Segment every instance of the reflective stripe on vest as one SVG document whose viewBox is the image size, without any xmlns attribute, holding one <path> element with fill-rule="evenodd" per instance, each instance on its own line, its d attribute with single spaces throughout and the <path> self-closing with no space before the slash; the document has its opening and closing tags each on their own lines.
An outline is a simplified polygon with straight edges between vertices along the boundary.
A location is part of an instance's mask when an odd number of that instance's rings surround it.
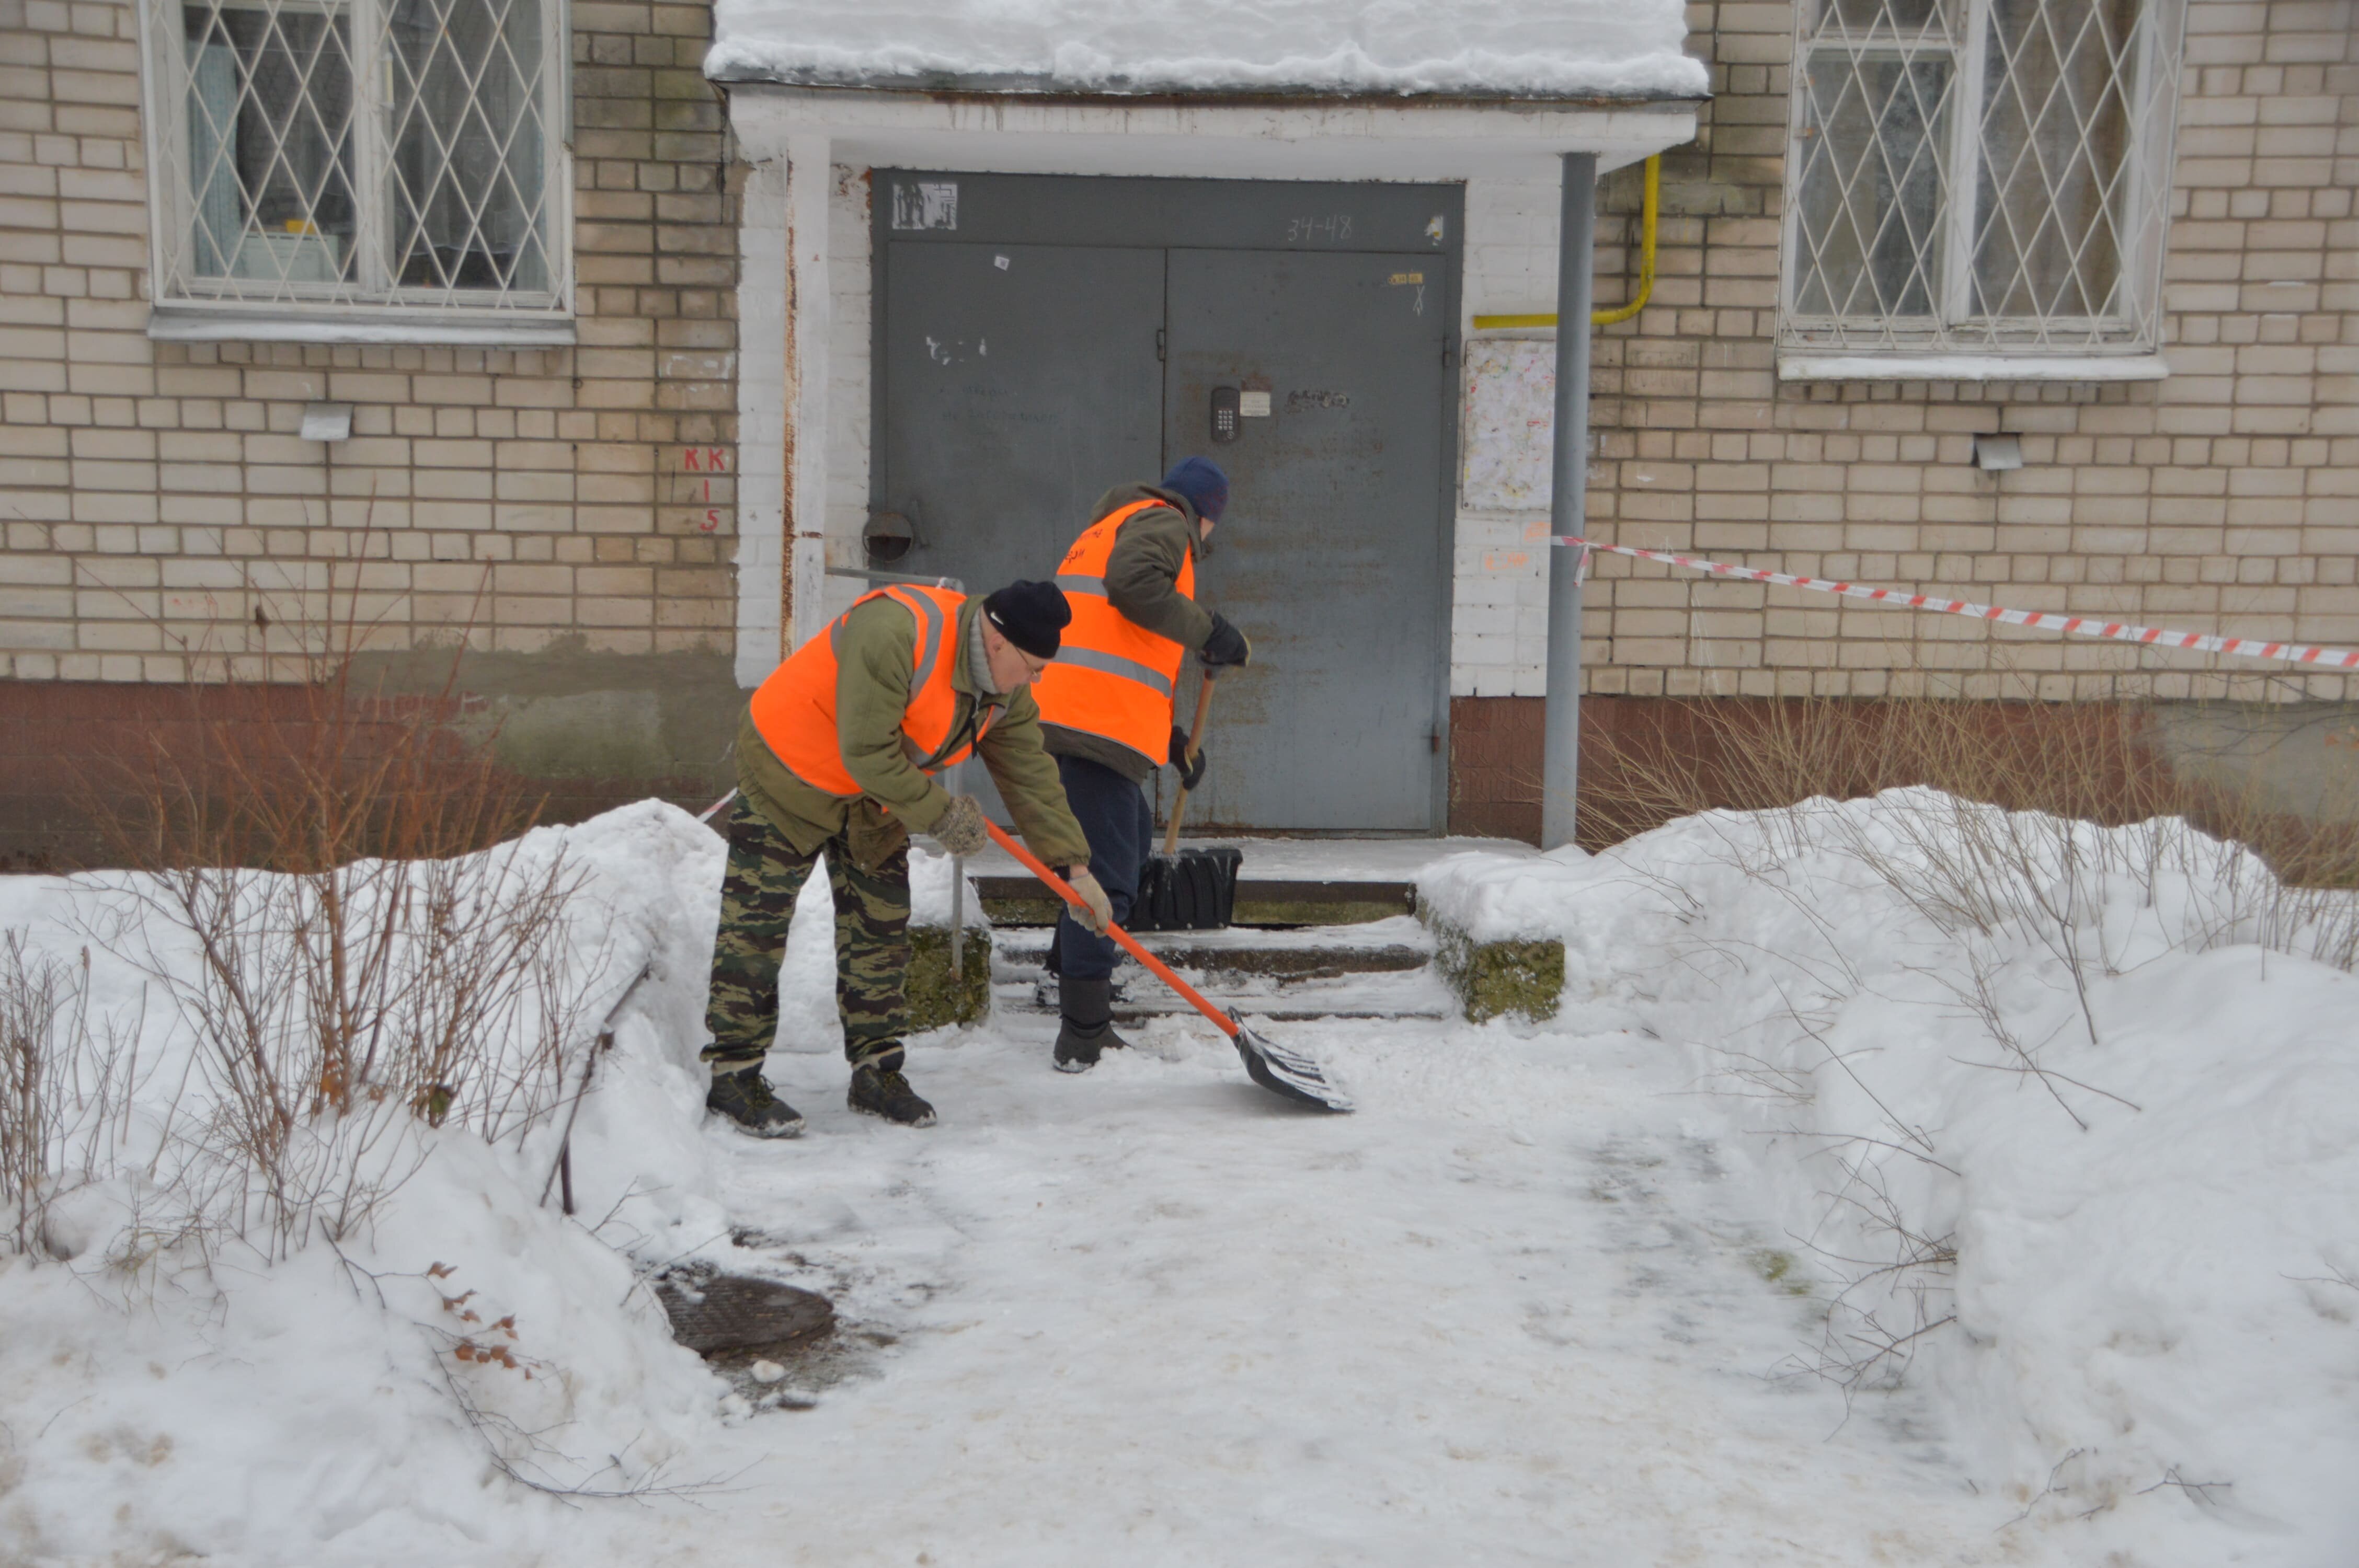
<svg viewBox="0 0 2359 1568">
<path fill-rule="evenodd" d="M 836 709 L 839 651 L 846 615 L 878 598 L 890 599 L 910 611 L 917 624 L 909 696 L 901 724 L 905 752 L 927 773 L 938 773 L 962 760 L 972 750 L 971 741 L 945 756 L 958 704 L 953 681 L 957 614 L 965 596 L 939 589 L 898 585 L 864 594 L 820 636 L 810 639 L 774 671 L 756 691 L 751 702 L 752 722 L 773 752 L 798 778 L 832 795 L 847 798 L 863 793 L 843 762 Z M 986 708 L 973 739 L 979 739 L 999 708 Z"/>
<path fill-rule="evenodd" d="M 1186 651 L 1180 643 L 1130 622 L 1109 600 L 1103 577 L 1121 526 L 1137 513 L 1169 503 L 1149 499 L 1123 506 L 1085 529 L 1060 564 L 1053 580 L 1067 594 L 1073 619 L 1062 634 L 1060 652 L 1032 687 L 1044 722 L 1124 744 L 1158 766 L 1167 760 L 1173 720 L 1173 695 Z M 1174 587 L 1180 595 L 1193 600 L 1193 550 L 1184 557 Z"/>
</svg>

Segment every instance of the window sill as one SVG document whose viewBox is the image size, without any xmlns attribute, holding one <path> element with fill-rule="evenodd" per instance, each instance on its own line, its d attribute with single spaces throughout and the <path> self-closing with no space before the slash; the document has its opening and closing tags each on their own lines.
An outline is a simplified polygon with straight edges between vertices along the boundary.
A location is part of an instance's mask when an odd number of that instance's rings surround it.
<svg viewBox="0 0 2359 1568">
<path fill-rule="evenodd" d="M 1777 357 L 1777 377 L 1782 382 L 1876 381 L 2007 383 L 2059 382 L 2100 383 L 2162 380 L 2170 373 L 2160 354 L 2063 357 L 2002 354 L 1836 354 L 1788 351 Z"/>
<path fill-rule="evenodd" d="M 381 311 L 301 314 L 285 309 L 262 312 L 164 304 L 152 307 L 147 336 L 158 341 L 276 341 L 328 344 L 393 344 L 531 349 L 572 347 L 577 341 L 574 320 L 569 318 L 538 317 L 514 320 L 451 319 L 404 312 L 396 308 Z"/>
</svg>

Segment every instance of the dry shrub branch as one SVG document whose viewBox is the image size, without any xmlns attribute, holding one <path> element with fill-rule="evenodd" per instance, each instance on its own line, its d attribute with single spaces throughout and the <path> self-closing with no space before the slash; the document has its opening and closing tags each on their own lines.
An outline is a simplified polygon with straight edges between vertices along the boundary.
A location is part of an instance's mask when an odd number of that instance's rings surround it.
<svg viewBox="0 0 2359 1568">
<path fill-rule="evenodd" d="M 2359 827 L 2310 820 L 2267 806 L 2256 790 L 2231 792 L 2174 771 L 2155 743 L 2152 712 L 2128 704 L 1960 700 L 1927 695 L 1887 697 L 1677 698 L 1630 706 L 1613 725 L 1583 729 L 1581 812 L 1582 842 L 1597 849 L 1709 808 L 1770 811 L 1815 798 L 1853 799 L 1909 785 L 1928 785 L 1965 800 L 2110 826 L 2172 816 L 2252 849 L 2287 883 L 2322 888 L 2359 887 Z"/>
<path fill-rule="evenodd" d="M 71 965 L 37 949 L 25 929 L 0 931 L 0 1255 L 40 1256 L 67 1249 L 48 1228 L 51 1207 L 59 1199 L 138 1162 L 142 1131 L 135 1118 L 134 1097 L 145 1081 L 139 1053 L 141 1022 L 107 1020 L 94 1027 L 91 1016 L 90 951 L 85 946 Z M 167 1106 L 150 1120 L 168 1125 L 172 1107 Z"/>
<path fill-rule="evenodd" d="M 458 736 L 457 660 L 441 692 L 426 697 L 357 690 L 353 650 L 366 636 L 349 620 L 304 643 L 343 652 L 309 656 L 299 682 L 240 683 L 234 661 L 219 661 L 223 682 L 190 691 L 187 719 L 159 728 L 95 799 L 113 859 L 141 874 L 121 880 L 101 937 L 159 984 L 194 1042 L 203 1111 L 182 1129 L 181 1195 L 190 1212 L 277 1257 L 317 1237 L 343 1240 L 424 1155 L 418 1125 L 461 1127 L 490 1141 L 522 1137 L 558 1104 L 569 1054 L 585 1046 L 584 992 L 597 966 L 579 962 L 571 914 L 583 879 L 560 851 L 521 841 L 539 808 L 495 762 L 489 741 Z"/>
<path fill-rule="evenodd" d="M 1941 1011 L 1977 1022 L 1990 1056 L 1966 1064 L 2019 1076 L 2049 1110 L 2084 1129 L 2101 1102 L 2136 1113 L 2128 1099 L 2053 1065 L 2049 1052 L 2104 1041 L 2092 984 L 2172 955 L 2243 943 L 2354 970 L 2359 953 L 2359 831 L 2270 809 L 2255 792 L 2237 794 L 2178 775 L 2150 742 L 2147 714 L 2111 705 L 1969 702 L 1908 696 L 1882 699 L 1697 700 L 1650 705 L 1584 748 L 1584 838 L 1605 844 L 1713 807 L 1761 814 L 1720 831 L 1723 858 L 1758 885 L 1807 905 L 1789 868 L 1814 856 L 1895 895 L 1939 933 L 1941 956 L 1913 972 L 1942 996 Z M 1801 1238 L 1832 1281 L 1821 1337 L 1799 1365 L 1851 1391 L 1898 1382 L 1925 1339 L 1952 1324 L 1957 1238 L 1908 1212 L 1890 1178 L 1897 1160 L 1947 1171 L 1939 1130 L 1910 1124 L 1875 1097 L 1828 1035 L 1837 1010 L 1865 987 L 1811 910 L 1801 908 L 1828 952 L 1708 955 L 1738 965 L 1773 960 L 1795 979 L 1783 1008 L 1784 1052 L 1718 1047 L 1723 1091 L 1794 1108 L 1784 1132 L 1804 1137 L 1827 1174 L 1820 1191 L 1828 1244 Z M 1851 1076 L 1875 1124 L 1826 1128 L 1813 1113 L 1812 1073 L 1829 1065 Z M 1830 801 L 1884 795 L 1873 814 L 1831 810 Z M 2050 988 L 2060 1008 L 2038 1003 L 2038 987 Z"/>
</svg>

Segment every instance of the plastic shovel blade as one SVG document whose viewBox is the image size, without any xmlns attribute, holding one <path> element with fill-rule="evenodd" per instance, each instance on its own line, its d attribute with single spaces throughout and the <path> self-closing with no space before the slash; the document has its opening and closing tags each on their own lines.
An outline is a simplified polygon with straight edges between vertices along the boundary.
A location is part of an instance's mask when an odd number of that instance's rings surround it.
<svg viewBox="0 0 2359 1568">
<path fill-rule="evenodd" d="M 1350 1112 L 1355 1108 L 1353 1100 L 1329 1080 L 1319 1064 L 1311 1057 L 1274 1044 L 1252 1031 L 1232 1008 L 1226 1017 L 1236 1026 L 1232 1037 L 1251 1079 L 1260 1086 L 1285 1098 L 1331 1112 Z"/>
</svg>

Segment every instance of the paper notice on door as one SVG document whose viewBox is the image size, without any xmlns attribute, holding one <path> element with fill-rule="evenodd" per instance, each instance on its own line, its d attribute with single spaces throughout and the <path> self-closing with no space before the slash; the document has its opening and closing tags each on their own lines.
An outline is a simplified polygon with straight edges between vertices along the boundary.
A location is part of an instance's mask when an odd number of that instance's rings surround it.
<svg viewBox="0 0 2359 1568">
<path fill-rule="evenodd" d="M 897 231 L 956 230 L 958 226 L 958 187 L 955 182 L 895 181 L 893 189 L 892 227 Z"/>
<path fill-rule="evenodd" d="M 1246 390 L 1240 393 L 1239 413 L 1242 417 L 1254 418 L 1265 418 L 1272 416 L 1271 394 L 1268 390 Z"/>
</svg>

